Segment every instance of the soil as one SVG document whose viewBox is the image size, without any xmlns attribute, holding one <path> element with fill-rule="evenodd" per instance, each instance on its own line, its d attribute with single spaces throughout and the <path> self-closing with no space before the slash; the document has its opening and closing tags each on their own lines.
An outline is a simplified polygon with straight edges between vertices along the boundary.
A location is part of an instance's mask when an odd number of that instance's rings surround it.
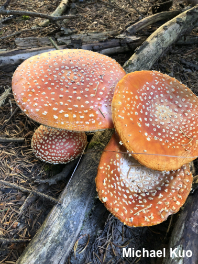
<svg viewBox="0 0 198 264">
<path fill-rule="evenodd" d="M 42 19 L 25 16 L 0 16 L 0 51 L 16 49 L 15 37 L 37 37 L 54 36 L 63 28 L 69 28 L 78 33 L 95 31 L 100 32 L 111 30 L 117 30 L 121 33 L 129 26 L 143 18 L 152 14 L 154 3 L 163 1 L 147 0 L 82 0 L 70 0 L 65 14 L 76 14 L 76 18 L 66 20 L 55 23 L 50 23 L 47 27 L 35 28 Z M 49 178 L 62 171 L 64 165 L 49 165 L 35 158 L 31 149 L 31 137 L 39 124 L 29 119 L 16 105 L 11 91 L 0 107 L 0 137 L 13 138 L 23 138 L 24 142 L 0 142 L 0 179 L 30 189 L 40 190 L 41 186 L 36 180 Z M 0 184 L 0 263 L 15 263 L 23 251 L 30 239 L 32 239 L 38 229 L 42 224 L 54 203 L 39 196 L 34 196 L 34 202 L 28 203 L 27 199 L 31 193 L 18 190 L 5 184 Z M 93 252 L 95 256 L 94 263 L 160 263 L 158 259 L 134 259 L 129 260 L 119 259 L 120 245 L 127 241 L 135 243 L 129 239 L 134 236 L 136 248 L 152 245 L 156 248 L 161 248 L 168 243 L 168 239 L 177 215 L 169 218 L 163 224 L 141 230 L 127 229 L 123 230 L 123 225 L 118 223 L 116 231 L 111 225 L 111 221 L 109 221 L 93 246 Z M 152 69 L 173 76 L 186 85 L 198 96 L 198 44 L 171 46 L 155 64 Z M 51 14 L 61 1 L 49 0 L 37 1 L 25 0 L 10 1 L 7 10 L 23 10 Z M 57 199 L 67 182 L 67 178 L 45 188 L 44 193 Z M 13 72 L 0 72 L 0 94 L 10 87 Z M 132 55 L 133 51 L 126 53 L 112 55 L 121 65 Z M 137 34 L 149 36 L 161 23 L 156 23 Z M 184 1 L 174 1 L 169 10 L 182 9 L 185 5 Z M 9 37 L 1 40 L 1 37 L 7 36 L 24 29 L 28 30 L 16 36 Z M 198 160 L 194 160 L 195 174 L 198 175 Z M 198 29 L 196 27 L 190 35 L 197 36 Z M 108 240 L 113 231 L 113 240 Z M 6 1 L 0 0 L 1 7 Z M 104 262 L 100 261 L 96 257 L 103 258 Z M 110 257 L 115 258 L 110 262 Z M 141 238 L 145 239 L 144 244 Z M 24 202 L 26 205 L 23 210 Z"/>
</svg>

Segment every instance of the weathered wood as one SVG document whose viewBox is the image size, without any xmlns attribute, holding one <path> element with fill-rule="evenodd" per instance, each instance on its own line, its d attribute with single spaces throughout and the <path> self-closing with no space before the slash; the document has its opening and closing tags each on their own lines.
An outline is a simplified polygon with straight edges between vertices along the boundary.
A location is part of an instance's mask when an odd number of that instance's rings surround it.
<svg viewBox="0 0 198 264">
<path fill-rule="evenodd" d="M 134 34 L 139 31 L 152 24 L 161 20 L 169 20 L 174 17 L 176 16 L 181 12 L 179 11 L 164 11 L 166 12 L 162 12 L 146 17 L 145 18 L 130 26 L 125 30 L 131 34 Z"/>
<path fill-rule="evenodd" d="M 105 41 L 111 37 L 113 37 L 117 35 L 118 33 L 118 31 L 113 30 L 115 31 L 97 32 L 91 32 L 79 34 L 73 34 L 69 36 L 58 37 L 57 39 L 57 43 L 60 45 L 64 45 L 64 44 L 68 45 L 72 45 L 72 41 L 79 41 L 80 44 L 81 42 L 81 45 L 86 43 L 90 43 L 97 42 L 97 43 L 101 41 Z"/>
<path fill-rule="evenodd" d="M 68 37 L 68 45 L 60 46 L 61 50 L 68 47 L 71 48 L 79 48 L 89 50 L 96 51 L 100 53 L 108 55 L 118 52 L 122 52 L 130 50 L 133 50 L 143 43 L 146 37 L 138 37 L 134 36 L 128 37 L 124 37 L 121 35 L 113 39 L 108 40 L 108 35 L 105 36 L 106 40 L 101 42 L 97 41 L 91 42 L 96 37 L 92 34 L 89 39 L 87 36 L 88 43 L 82 41 L 78 35 L 73 39 L 72 35 Z M 32 56 L 45 52 L 55 50 L 55 48 L 53 47 L 31 48 L 32 47 L 38 47 L 44 43 L 50 43 L 46 37 L 41 39 L 37 38 L 27 38 L 23 39 L 18 37 L 15 42 L 21 47 L 26 48 L 25 50 L 20 48 L 21 49 L 16 49 L 11 51 L 1 52 L 0 55 L 0 70 L 8 72 L 15 70 L 16 67 L 25 60 Z M 100 37 L 104 39 L 104 34 Z M 99 33 L 94 33 L 97 34 Z M 29 48 L 31 49 L 26 49 Z"/>
<path fill-rule="evenodd" d="M 150 69 L 155 62 L 163 53 L 169 46 L 176 42 L 179 37 L 187 32 L 189 33 L 193 28 L 198 21 L 198 6 L 196 6 L 182 13 L 166 23 L 159 28 L 144 42 L 142 46 L 139 47 L 129 60 L 125 63 L 124 67 L 127 72 L 132 72 L 136 70 Z"/>
<path fill-rule="evenodd" d="M 48 37 L 28 37 L 24 38 L 17 38 L 15 39 L 15 43 L 17 47 L 18 48 L 22 49 L 35 48 L 49 46 L 51 46 L 51 43 Z"/>
<path fill-rule="evenodd" d="M 98 132 L 94 135 L 90 144 L 89 143 L 90 148 L 82 159 L 82 161 L 68 185 L 62 193 L 59 200 L 60 204 L 55 206 L 52 210 L 40 229 L 38 231 L 36 235 L 27 247 L 21 257 L 18 259 L 17 264 L 58 264 L 64 264 L 69 253 L 73 246 L 82 227 L 84 219 L 88 216 L 93 207 L 96 196 L 95 177 L 97 173 L 97 169 L 102 151 L 109 140 L 113 132 L 112 130 L 106 130 L 102 132 Z M 93 234 L 96 236 L 98 224 L 89 229 L 87 234 L 92 235 L 92 239 L 94 238 Z"/>
<path fill-rule="evenodd" d="M 69 0 L 62 0 L 58 6 L 55 10 L 55 11 L 50 15 L 55 17 L 57 16 L 61 16 L 65 11 L 69 2 Z M 47 20 L 49 19 L 45 20 L 41 22 L 40 22 L 39 26 L 47 26 L 49 24 L 49 20 Z"/>
<path fill-rule="evenodd" d="M 193 194 L 189 196 L 186 203 L 185 203 L 183 211 L 181 211 L 179 218 L 176 223 L 174 227 L 173 231 L 171 235 L 169 246 L 166 253 L 166 257 L 162 264 L 193 264 L 198 263 L 198 224 L 197 226 L 198 220 L 198 189 Z M 191 254 L 192 251 L 192 257 L 186 257 L 185 252 Z"/>
<path fill-rule="evenodd" d="M 0 53 L 0 70 L 7 72 L 9 72 L 15 70 L 17 66 L 23 62 L 25 60 L 32 56 L 40 54 L 44 52 L 55 50 L 55 48 L 51 47 L 41 47 L 43 48 L 39 48 L 27 50 L 19 49 L 3 52 Z"/>
<path fill-rule="evenodd" d="M 41 13 L 28 11 L 11 10 L 8 10 L 0 9 L 0 14 L 5 15 L 21 15 L 21 16 L 25 15 L 35 17 L 39 17 L 43 18 L 48 19 L 51 21 L 55 21 L 54 22 L 59 20 L 63 20 L 68 18 L 73 19 L 71 18 L 76 18 L 77 16 L 78 15 L 74 16 L 72 15 L 56 16 L 52 16 Z"/>
</svg>

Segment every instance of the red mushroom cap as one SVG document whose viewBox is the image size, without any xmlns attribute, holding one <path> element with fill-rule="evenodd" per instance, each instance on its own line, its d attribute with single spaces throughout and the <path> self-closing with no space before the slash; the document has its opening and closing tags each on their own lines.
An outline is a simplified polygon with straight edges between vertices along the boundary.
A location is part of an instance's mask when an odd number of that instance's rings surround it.
<svg viewBox="0 0 198 264">
<path fill-rule="evenodd" d="M 138 163 L 134 158 L 129 156 L 125 147 L 119 145 L 119 138 L 114 134 L 102 154 L 98 169 L 98 173 L 96 179 L 96 187 L 98 192 L 99 198 L 110 212 L 126 225 L 131 226 L 149 226 L 158 224 L 166 220 L 168 216 L 177 212 L 184 203 L 191 189 L 192 181 L 192 173 L 191 175 L 189 164 L 186 164 L 176 171 L 164 172 L 152 170 Z"/>
<path fill-rule="evenodd" d="M 84 50 L 57 50 L 41 54 L 30 58 L 23 62 L 16 70 L 13 76 L 12 87 L 15 99 L 20 108 L 32 119 L 44 125 L 74 131 L 91 131 L 104 129 L 113 127 L 111 112 L 111 103 L 115 87 L 117 83 L 126 73 L 116 61 L 104 55 L 95 52 Z"/>
<path fill-rule="evenodd" d="M 85 132 L 72 132 L 64 130 L 51 128 L 41 125 L 37 129 L 33 135 L 31 145 L 35 156 L 45 162 L 53 164 L 62 164 L 67 163 L 76 158 L 82 153 L 87 143 L 87 138 Z"/>
<path fill-rule="evenodd" d="M 112 102 L 112 110 L 113 122 L 122 142 L 130 152 L 138 153 L 133 155 L 140 163 L 152 169 L 161 170 L 168 170 L 176 169 L 198 157 L 198 99 L 194 93 L 188 88 L 175 79 L 156 71 L 141 71 L 127 74 L 117 85 L 115 93 Z"/>
</svg>

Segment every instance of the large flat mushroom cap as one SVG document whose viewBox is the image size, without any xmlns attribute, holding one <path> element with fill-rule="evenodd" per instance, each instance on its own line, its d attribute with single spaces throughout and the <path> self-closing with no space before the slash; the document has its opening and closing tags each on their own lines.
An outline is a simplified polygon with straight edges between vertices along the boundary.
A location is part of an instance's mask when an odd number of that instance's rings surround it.
<svg viewBox="0 0 198 264">
<path fill-rule="evenodd" d="M 45 162 L 52 164 L 65 164 L 73 160 L 79 156 L 83 151 L 87 144 L 87 135 L 83 132 L 74 132 L 65 130 L 57 129 L 41 125 L 36 129 L 33 135 L 31 143 L 32 150 L 36 157 Z"/>
<path fill-rule="evenodd" d="M 142 165 L 136 160 L 128 155 L 126 148 L 122 145 L 120 146 L 118 137 L 114 134 L 102 154 L 98 169 L 98 173 L 96 179 L 96 186 L 99 198 L 110 212 L 126 225 L 135 227 L 140 226 L 150 226 L 158 224 L 166 220 L 168 216 L 177 212 L 184 203 L 191 189 L 192 181 L 192 175 L 190 171 L 189 164 L 186 164 L 176 171 L 164 172 L 152 170 Z"/>
<path fill-rule="evenodd" d="M 111 111 L 111 103 L 115 87 L 117 83 L 126 73 L 116 61 L 104 55 L 92 51 L 69 49 L 67 50 L 58 50 L 44 53 L 30 58 L 23 62 L 16 70 L 13 76 L 12 85 L 13 93 L 16 101 L 20 108 L 32 119 L 44 125 L 74 131 L 91 131 L 100 130 L 113 127 Z"/>
<path fill-rule="evenodd" d="M 131 152 L 138 153 L 133 155 L 140 163 L 152 169 L 161 170 L 167 170 L 178 169 L 184 164 L 194 160 L 198 154 L 198 99 L 194 93 L 188 88 L 175 79 L 156 71 L 140 71 L 127 74 L 117 85 L 115 93 L 112 102 L 112 110 L 113 122 L 121 140 L 127 149 Z"/>
</svg>

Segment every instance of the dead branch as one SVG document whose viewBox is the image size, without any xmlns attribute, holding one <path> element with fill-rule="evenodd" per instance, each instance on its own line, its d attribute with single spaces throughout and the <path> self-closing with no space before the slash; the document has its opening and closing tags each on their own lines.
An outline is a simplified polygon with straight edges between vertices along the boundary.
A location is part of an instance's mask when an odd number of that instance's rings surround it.
<svg viewBox="0 0 198 264">
<path fill-rule="evenodd" d="M 11 92 L 11 88 L 6 89 L 1 95 L 0 98 L 0 108 L 4 103 L 5 101 L 8 96 L 8 95 L 12 94 L 9 92 Z"/>
<path fill-rule="evenodd" d="M 65 20 L 63 19 L 71 18 L 69 19 L 75 18 L 78 16 L 76 15 L 72 15 L 56 16 L 52 16 L 40 13 L 27 11 L 10 10 L 6 10 L 0 9 L 0 14 L 5 15 L 19 15 L 23 16 L 23 15 L 35 17 L 39 17 L 43 18 L 48 19 L 53 22 L 60 20 Z"/>
<path fill-rule="evenodd" d="M 56 10 L 50 15 L 54 17 L 61 16 L 65 11 L 69 2 L 69 0 L 62 0 L 58 7 L 57 6 Z M 45 20 L 41 22 L 40 21 L 39 26 L 42 26 L 43 27 L 48 25 L 49 24 L 49 20 Z"/>
<path fill-rule="evenodd" d="M 36 195 L 31 192 L 27 197 L 24 202 L 22 206 L 19 209 L 19 215 L 20 217 L 32 203 L 35 203 L 33 202 L 37 199 L 37 195 Z M 48 187 L 47 184 L 40 184 L 37 189 L 37 191 L 42 192 L 46 191 Z"/>
<path fill-rule="evenodd" d="M 127 32 L 131 34 L 134 34 L 148 26 L 153 24 L 154 23 L 165 19 L 168 20 L 176 16 L 181 12 L 179 11 L 164 11 L 166 12 L 161 12 L 144 18 L 136 23 L 130 26 L 126 29 Z"/>
<path fill-rule="evenodd" d="M 12 113 L 8 120 L 4 123 L 2 127 L 0 127 L 0 130 L 1 132 L 10 121 L 15 114 L 18 110 L 20 108 L 16 107 L 14 111 Z"/>
<path fill-rule="evenodd" d="M 55 184 L 59 181 L 63 179 L 65 179 L 70 175 L 71 171 L 73 171 L 78 161 L 78 159 L 76 159 L 72 161 L 67 164 L 66 165 L 64 169 L 59 173 L 54 176 L 50 177 L 52 178 L 42 180 L 40 179 L 35 180 L 35 182 L 40 183 L 45 183 L 50 185 Z"/>
<path fill-rule="evenodd" d="M 12 239 L 0 238 L 0 242 L 3 243 L 7 244 L 8 243 L 21 243 L 28 242 L 32 239 L 13 239 L 15 238 Z"/>
<path fill-rule="evenodd" d="M 22 49 L 18 49 L 10 51 L 3 52 L 1 53 L 0 62 L 0 69 L 4 71 L 9 72 L 15 70 L 17 66 L 25 60 L 32 56 L 40 54 L 44 52 L 55 50 L 55 48 L 51 47 L 46 47 L 45 45 L 45 47 L 27 50 Z M 62 48 L 66 48 L 64 47 L 62 46 Z"/>
<path fill-rule="evenodd" d="M 60 50 L 60 48 L 50 36 L 49 39 L 52 44 L 56 50 Z"/>
<path fill-rule="evenodd" d="M 35 190 L 22 187 L 13 183 L 8 182 L 3 180 L 0 180 L 0 183 L 11 187 L 19 190 L 23 192 L 27 192 L 31 193 L 31 192 L 46 199 L 51 201 L 57 204 L 59 204 L 59 201 L 56 199 L 52 197 L 42 193 Z"/>
<path fill-rule="evenodd" d="M 124 67 L 127 72 L 132 72 L 136 70 L 150 69 L 154 63 L 165 51 L 169 46 L 176 42 L 179 37 L 187 32 L 189 33 L 193 28 L 198 21 L 198 6 L 196 6 L 182 13 L 166 23 L 159 28 L 144 42 L 142 46 L 139 47 L 129 60 L 125 63 Z"/>
<path fill-rule="evenodd" d="M 1 142 L 6 143 L 15 142 L 19 143 L 24 142 L 25 139 L 23 138 L 12 138 L 0 137 L 0 142 L 3 143 Z"/>
</svg>

